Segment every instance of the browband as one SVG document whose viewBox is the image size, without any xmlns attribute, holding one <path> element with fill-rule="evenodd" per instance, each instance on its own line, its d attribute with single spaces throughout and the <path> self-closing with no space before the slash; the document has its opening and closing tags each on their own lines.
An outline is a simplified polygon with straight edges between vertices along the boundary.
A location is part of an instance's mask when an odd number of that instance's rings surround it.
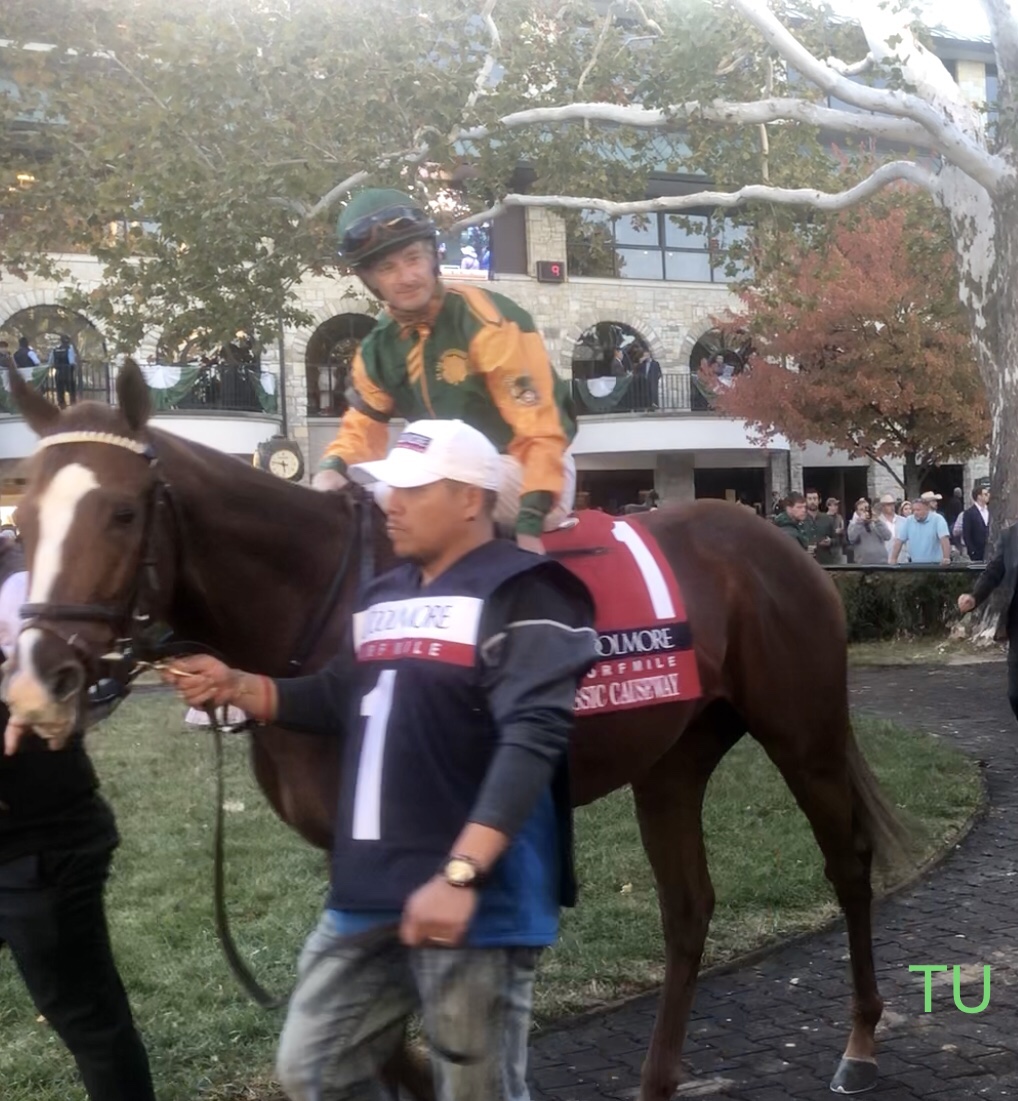
<svg viewBox="0 0 1018 1101">
<path fill-rule="evenodd" d="M 155 457 L 150 445 L 136 440 L 114 434 L 97 431 L 70 431 L 41 438 L 37 445 L 37 450 L 63 444 L 98 443 L 117 447 L 127 450 L 151 460 Z"/>
</svg>

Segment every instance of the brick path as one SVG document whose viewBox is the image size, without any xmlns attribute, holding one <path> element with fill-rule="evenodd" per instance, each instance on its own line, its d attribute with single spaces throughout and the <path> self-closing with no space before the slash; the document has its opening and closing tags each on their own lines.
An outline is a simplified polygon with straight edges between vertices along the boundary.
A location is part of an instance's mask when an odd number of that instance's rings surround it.
<svg viewBox="0 0 1018 1101">
<path fill-rule="evenodd" d="M 900 716 L 903 723 L 941 735 L 984 763 L 991 809 L 956 851 L 917 887 L 877 905 L 875 913 L 876 956 L 885 1014 L 878 1033 L 881 1081 L 868 1096 L 905 1101 L 967 1101 L 972 1098 L 1018 1098 L 1018 732 L 1004 695 L 1005 666 L 996 663 L 946 668 L 916 667 L 857 671 L 852 680 L 853 704 L 858 710 Z M 755 1101 L 832 1097 L 827 1087 L 848 1033 L 849 987 L 843 927 L 779 950 L 758 964 L 708 978 L 699 985 L 685 1055 L 694 1077 L 679 1095 Z M 535 1101 L 586 1101 L 636 1098 L 640 1071 L 657 1000 L 648 996 L 575 1025 L 535 1036 L 531 1062 Z M 908 972 L 908 964 L 961 964 L 974 981 L 962 987 L 963 1001 L 976 1006 L 982 998 L 982 964 L 993 965 L 990 1007 L 976 1016 L 954 1008 L 950 979 L 934 983 L 932 1013 L 923 1013 L 922 975 Z"/>
</svg>

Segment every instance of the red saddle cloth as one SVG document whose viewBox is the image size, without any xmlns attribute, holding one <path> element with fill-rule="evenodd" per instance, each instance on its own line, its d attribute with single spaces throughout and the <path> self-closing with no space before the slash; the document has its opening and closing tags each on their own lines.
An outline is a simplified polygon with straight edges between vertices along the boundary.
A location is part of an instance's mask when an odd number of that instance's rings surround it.
<svg viewBox="0 0 1018 1101">
<path fill-rule="evenodd" d="M 600 713 L 645 707 L 699 698 L 701 687 L 689 624 L 679 585 L 660 547 L 646 526 L 635 517 L 617 518 L 595 510 L 578 511 L 573 526 L 543 534 L 546 551 L 580 578 L 593 594 L 596 606 L 595 620 L 599 660 L 577 690 L 576 714 Z"/>
</svg>

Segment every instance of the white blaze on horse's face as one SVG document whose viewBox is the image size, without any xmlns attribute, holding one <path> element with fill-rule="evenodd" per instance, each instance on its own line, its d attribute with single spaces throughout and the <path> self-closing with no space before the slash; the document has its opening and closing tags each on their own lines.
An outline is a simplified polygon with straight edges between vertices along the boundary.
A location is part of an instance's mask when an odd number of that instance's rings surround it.
<svg viewBox="0 0 1018 1101">
<path fill-rule="evenodd" d="M 87 494 L 100 487 L 94 471 L 79 463 L 72 463 L 60 469 L 40 496 L 38 511 L 38 539 L 34 558 L 28 597 L 29 603 L 45 603 L 51 599 L 66 563 L 67 540 L 82 501 Z M 42 631 L 30 627 L 20 634 L 16 650 L 16 664 L 4 687 L 4 696 L 13 715 L 39 726 L 41 734 L 51 732 L 59 738 L 71 731 L 63 729 L 73 723 L 76 712 L 75 702 L 55 699 L 50 686 L 39 673 L 34 658 L 34 651 L 44 637 Z"/>
</svg>

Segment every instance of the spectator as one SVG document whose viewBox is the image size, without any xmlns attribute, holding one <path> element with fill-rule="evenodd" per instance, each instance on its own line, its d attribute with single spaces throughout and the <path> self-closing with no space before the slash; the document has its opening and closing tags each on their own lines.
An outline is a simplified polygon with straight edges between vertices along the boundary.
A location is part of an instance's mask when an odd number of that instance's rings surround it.
<svg viewBox="0 0 1018 1101">
<path fill-rule="evenodd" d="M 880 496 L 878 517 L 887 527 L 891 536 L 884 548 L 884 562 L 889 562 L 894 540 L 903 526 L 903 520 L 896 512 L 896 500 L 893 494 L 886 493 Z"/>
<path fill-rule="evenodd" d="M 40 359 L 35 350 L 31 346 L 27 336 L 21 336 L 19 339 L 19 346 L 17 350 L 14 354 L 15 365 L 21 370 L 28 370 L 33 367 L 42 365 Z"/>
<path fill-rule="evenodd" d="M 835 560 L 835 551 L 834 546 L 836 525 L 833 517 L 827 512 L 819 512 L 820 498 L 817 489 L 811 488 L 806 490 L 806 514 L 804 522 L 809 545 L 814 548 L 813 553 L 817 562 L 823 565 L 833 564 Z"/>
<path fill-rule="evenodd" d="M 657 410 L 660 405 L 660 386 L 662 371 L 659 363 L 652 355 L 648 348 L 644 348 L 639 361 L 639 372 L 646 391 L 645 396 L 651 411 Z"/>
<path fill-rule="evenodd" d="M 947 524 L 943 516 L 932 509 L 929 502 L 921 496 L 913 502 L 912 514 L 906 521 L 900 537 L 895 537 L 890 560 L 893 565 L 898 563 L 902 547 L 907 545 L 912 564 L 940 564 L 945 565 L 950 563 L 950 544 Z"/>
<path fill-rule="evenodd" d="M 802 494 L 794 492 L 785 498 L 783 511 L 775 517 L 773 522 L 783 533 L 796 540 L 805 551 L 811 549 L 804 521 L 806 514 L 806 499 Z"/>
<path fill-rule="evenodd" d="M 826 513 L 834 519 L 834 541 L 832 545 L 833 557 L 836 562 L 842 562 L 844 557 L 845 536 L 846 532 L 844 519 L 840 511 L 840 500 L 834 497 L 830 497 L 825 501 Z"/>
<path fill-rule="evenodd" d="M 771 494 L 771 511 L 772 517 L 777 517 L 780 513 L 784 511 L 784 500 L 779 491 L 773 490 Z"/>
<path fill-rule="evenodd" d="M 949 527 L 953 529 L 955 521 L 965 510 L 963 499 L 963 491 L 960 487 L 956 487 L 953 491 L 951 496 L 946 503 L 943 512 Z"/>
<path fill-rule="evenodd" d="M 931 511 L 938 512 L 940 507 L 939 503 L 942 499 L 942 495 L 931 490 L 927 490 L 920 495 L 920 499 L 924 502 Z"/>
<path fill-rule="evenodd" d="M 869 502 L 863 501 L 858 503 L 853 517 L 848 526 L 848 542 L 854 548 L 853 557 L 854 562 L 867 565 L 885 565 L 888 561 L 887 544 L 893 539 L 893 530 L 881 516 L 872 517 L 872 510 Z"/>
<path fill-rule="evenodd" d="M 990 490 L 988 486 L 983 485 L 972 488 L 973 504 L 963 513 L 962 524 L 962 538 L 969 557 L 973 561 L 984 561 L 986 549 L 990 519 L 988 508 L 990 497 Z"/>
<path fill-rule="evenodd" d="M 55 386 L 58 405 L 62 408 L 76 403 L 79 358 L 68 334 L 61 334 L 58 346 L 50 354 L 47 365 L 55 370 Z"/>
</svg>

